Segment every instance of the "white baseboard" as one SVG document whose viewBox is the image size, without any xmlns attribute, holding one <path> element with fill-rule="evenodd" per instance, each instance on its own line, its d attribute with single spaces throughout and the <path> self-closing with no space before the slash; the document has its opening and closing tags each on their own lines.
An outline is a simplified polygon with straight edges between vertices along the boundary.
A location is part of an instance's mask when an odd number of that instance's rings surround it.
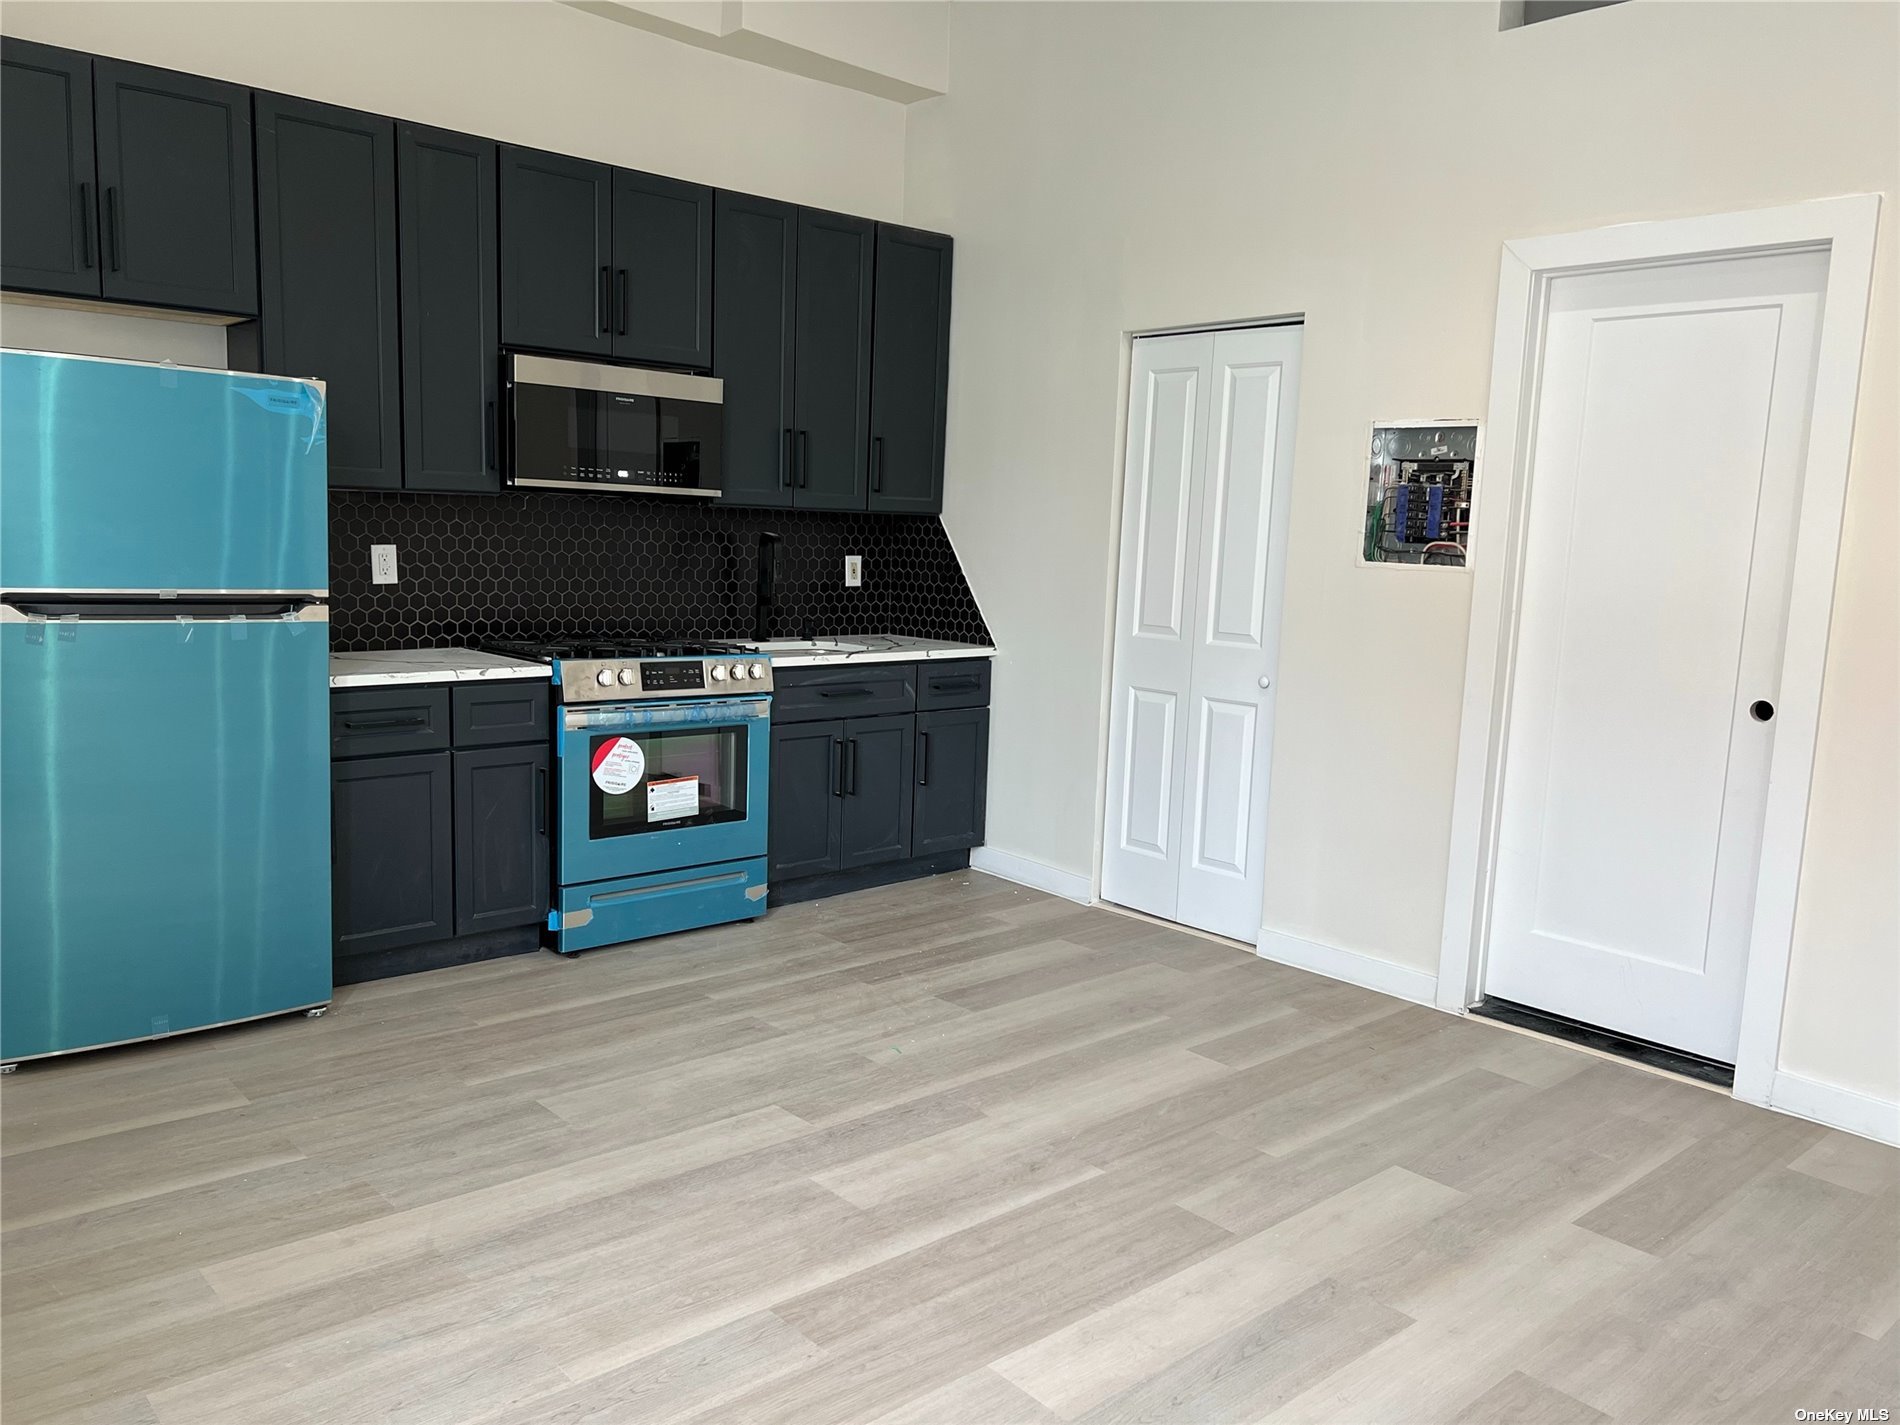
<svg viewBox="0 0 1900 1425">
<path fill-rule="evenodd" d="M 1055 868 L 1029 858 L 988 846 L 973 848 L 970 854 L 970 868 L 1086 905 L 1093 902 L 1092 885 L 1089 877 Z"/>
<path fill-rule="evenodd" d="M 1255 950 L 1261 957 L 1434 1008 L 1437 980 L 1433 974 L 1358 952 L 1331 946 L 1263 927 Z"/>
<path fill-rule="evenodd" d="M 1770 1108 L 1891 1145 L 1900 1146 L 1900 1105 L 1839 1086 L 1778 1070 L 1771 1081 L 1767 1103 Z"/>
</svg>

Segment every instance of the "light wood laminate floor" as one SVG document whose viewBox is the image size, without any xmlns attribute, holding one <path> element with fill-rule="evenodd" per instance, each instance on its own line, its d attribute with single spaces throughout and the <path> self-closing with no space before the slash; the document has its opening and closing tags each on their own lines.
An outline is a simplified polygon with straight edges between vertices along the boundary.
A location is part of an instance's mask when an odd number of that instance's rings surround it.
<svg viewBox="0 0 1900 1425">
<path fill-rule="evenodd" d="M 1793 1421 L 1796 1408 L 1899 1407 L 1900 1154 L 1671 1079 L 1287 969 L 1188 934 L 964 873 L 776 911 L 764 920 L 579 957 L 522 957 L 343 990 L 327 1019 L 278 1021 L 19 1071 L 0 1087 L 5 1422 L 869 1422 L 916 1425 L 1068 1421 L 1480 1422 Z"/>
</svg>

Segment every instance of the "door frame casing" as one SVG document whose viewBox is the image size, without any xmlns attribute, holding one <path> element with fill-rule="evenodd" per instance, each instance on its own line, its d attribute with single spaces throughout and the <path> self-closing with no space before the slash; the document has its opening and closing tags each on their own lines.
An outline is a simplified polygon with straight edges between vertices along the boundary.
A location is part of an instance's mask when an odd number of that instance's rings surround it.
<svg viewBox="0 0 1900 1425">
<path fill-rule="evenodd" d="M 1827 250 L 1828 261 L 1776 704 L 1777 713 L 1744 987 L 1734 1097 L 1767 1105 L 1776 1071 L 1835 583 L 1880 201 L 1879 194 L 1861 194 L 1736 213 L 1639 223 L 1505 242 L 1502 257 L 1487 428 L 1489 472 L 1478 494 L 1469 560 L 1473 585 L 1437 992 L 1438 1007 L 1461 1014 L 1481 997 L 1495 875 L 1501 782 L 1523 581 L 1529 483 L 1551 279 L 1561 276 L 1800 250 Z"/>
</svg>

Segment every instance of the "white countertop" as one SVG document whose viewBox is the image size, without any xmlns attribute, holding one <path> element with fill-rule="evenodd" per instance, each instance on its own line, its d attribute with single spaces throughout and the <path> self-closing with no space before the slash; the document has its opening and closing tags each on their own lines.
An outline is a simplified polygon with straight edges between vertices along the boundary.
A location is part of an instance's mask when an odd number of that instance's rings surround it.
<svg viewBox="0 0 1900 1425">
<path fill-rule="evenodd" d="M 487 652 L 455 648 L 438 648 L 344 653 L 331 653 L 329 682 L 332 689 L 483 680 L 548 679 L 551 673 L 546 665 Z"/>
<path fill-rule="evenodd" d="M 993 657 L 996 651 L 993 646 L 889 635 L 855 635 L 826 641 L 849 646 L 844 649 L 775 649 L 769 644 L 748 645 L 767 651 L 775 668 L 865 663 Z"/>
</svg>

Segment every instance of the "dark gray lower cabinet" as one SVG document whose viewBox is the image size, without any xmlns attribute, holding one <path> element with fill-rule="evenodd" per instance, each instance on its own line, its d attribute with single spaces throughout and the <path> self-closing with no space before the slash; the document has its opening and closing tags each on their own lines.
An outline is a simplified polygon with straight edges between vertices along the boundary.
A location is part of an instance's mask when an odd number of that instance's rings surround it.
<svg viewBox="0 0 1900 1425">
<path fill-rule="evenodd" d="M 915 719 L 916 732 L 914 809 L 911 826 L 911 854 L 919 857 L 980 845 L 985 823 L 989 708 L 918 712 Z"/>
<path fill-rule="evenodd" d="M 784 669 L 773 705 L 770 876 L 778 884 L 954 853 L 983 843 L 989 716 L 987 705 L 908 710 L 926 699 L 980 703 L 987 700 L 987 665 L 970 661 L 947 665 L 888 664 Z"/>
<path fill-rule="evenodd" d="M 772 726 L 771 799 L 769 826 L 769 876 L 775 880 L 790 880 L 838 869 L 841 803 L 842 722 L 834 720 Z"/>
<path fill-rule="evenodd" d="M 905 859 L 911 854 L 913 716 L 899 716 L 851 719 L 843 723 L 839 863 L 840 870 Z"/>
<path fill-rule="evenodd" d="M 545 743 L 454 752 L 455 933 L 461 935 L 537 922 L 546 912 L 549 880 L 548 807 L 549 748 Z"/>
<path fill-rule="evenodd" d="M 443 938 L 454 933 L 451 753 L 437 752 L 341 760 L 332 763 L 333 921 L 337 955 L 363 954 Z"/>
</svg>

